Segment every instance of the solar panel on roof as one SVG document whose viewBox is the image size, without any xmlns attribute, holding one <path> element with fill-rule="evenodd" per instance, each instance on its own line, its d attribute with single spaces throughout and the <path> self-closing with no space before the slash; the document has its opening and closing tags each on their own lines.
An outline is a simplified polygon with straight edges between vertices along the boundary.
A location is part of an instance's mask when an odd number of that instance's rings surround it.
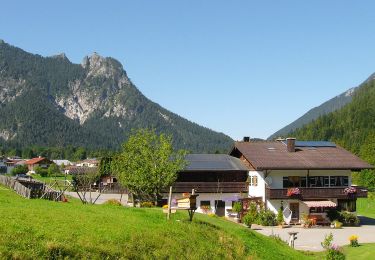
<svg viewBox="0 0 375 260">
<path fill-rule="evenodd" d="M 327 141 L 296 141 L 295 143 L 295 147 L 336 147 L 335 143 Z M 285 145 L 286 145 L 286 141 L 282 141 Z"/>
</svg>

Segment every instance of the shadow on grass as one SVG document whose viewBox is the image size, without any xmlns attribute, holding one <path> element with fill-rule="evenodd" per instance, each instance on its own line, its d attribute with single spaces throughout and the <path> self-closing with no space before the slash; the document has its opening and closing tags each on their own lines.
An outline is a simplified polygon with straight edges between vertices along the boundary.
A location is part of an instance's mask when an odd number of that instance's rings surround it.
<svg viewBox="0 0 375 260">
<path fill-rule="evenodd" d="M 216 230 L 220 230 L 222 229 L 218 226 L 214 224 L 210 223 L 200 220 L 195 220 L 192 222 L 191 222 L 187 219 L 185 220 L 181 220 L 181 222 L 192 223 L 200 225 L 204 225 L 204 226 L 212 228 Z"/>
<path fill-rule="evenodd" d="M 375 219 L 373 218 L 368 217 L 364 216 L 358 216 L 358 217 L 360 220 L 361 225 L 375 225 Z"/>
</svg>

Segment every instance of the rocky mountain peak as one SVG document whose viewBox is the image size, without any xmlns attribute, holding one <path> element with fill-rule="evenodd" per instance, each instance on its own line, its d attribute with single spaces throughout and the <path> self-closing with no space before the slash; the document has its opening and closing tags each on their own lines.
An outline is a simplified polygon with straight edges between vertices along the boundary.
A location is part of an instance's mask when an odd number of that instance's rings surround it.
<svg viewBox="0 0 375 260">
<path fill-rule="evenodd" d="M 65 53 L 59 53 L 59 54 L 51 56 L 53 58 L 65 60 L 69 61 L 69 60 L 66 55 Z"/>
<path fill-rule="evenodd" d="M 89 76 L 104 76 L 107 78 L 115 77 L 116 78 L 123 75 L 124 73 L 123 67 L 122 67 L 121 63 L 116 60 L 112 58 L 106 57 L 104 57 L 95 52 L 90 56 L 86 56 L 81 63 L 81 66 L 89 71 Z"/>
</svg>

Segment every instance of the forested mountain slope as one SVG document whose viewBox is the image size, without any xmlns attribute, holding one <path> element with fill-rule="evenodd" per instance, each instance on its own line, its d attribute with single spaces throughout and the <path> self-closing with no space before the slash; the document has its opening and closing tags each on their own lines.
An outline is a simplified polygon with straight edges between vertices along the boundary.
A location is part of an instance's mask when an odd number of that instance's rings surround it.
<svg viewBox="0 0 375 260">
<path fill-rule="evenodd" d="M 33 145 L 46 146 L 57 146 L 61 147 L 69 145 L 80 146 L 90 149 L 117 149 L 120 145 L 129 135 L 132 129 L 143 128 L 155 128 L 158 132 L 172 134 L 175 148 L 182 148 L 195 152 L 213 152 L 217 150 L 224 151 L 229 148 L 233 141 L 229 137 L 193 123 L 167 110 L 146 98 L 131 82 L 121 64 L 115 59 L 102 57 L 95 53 L 83 59 L 82 64 L 72 64 L 63 53 L 49 58 L 31 54 L 10 45 L 0 40 L 0 145 L 9 147 L 22 148 Z"/>
<path fill-rule="evenodd" d="M 355 92 L 358 88 L 351 88 L 345 92 L 325 102 L 319 106 L 313 108 L 303 115 L 288 125 L 279 130 L 267 138 L 271 140 L 275 139 L 279 137 L 286 137 L 290 132 L 302 127 L 316 119 L 320 116 L 328 114 L 341 108 L 352 101 L 352 97 Z"/>
</svg>

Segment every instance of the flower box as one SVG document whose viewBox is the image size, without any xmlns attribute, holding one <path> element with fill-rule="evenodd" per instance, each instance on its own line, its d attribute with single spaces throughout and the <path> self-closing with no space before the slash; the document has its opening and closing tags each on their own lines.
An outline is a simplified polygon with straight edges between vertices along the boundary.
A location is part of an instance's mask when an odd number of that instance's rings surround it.
<svg viewBox="0 0 375 260">
<path fill-rule="evenodd" d="M 287 191 L 287 196 L 289 197 L 294 196 L 301 195 L 301 192 L 299 188 L 289 188 Z"/>
<path fill-rule="evenodd" d="M 344 189 L 344 193 L 347 195 L 355 194 L 357 192 L 356 188 L 352 187 L 348 187 Z"/>
</svg>

